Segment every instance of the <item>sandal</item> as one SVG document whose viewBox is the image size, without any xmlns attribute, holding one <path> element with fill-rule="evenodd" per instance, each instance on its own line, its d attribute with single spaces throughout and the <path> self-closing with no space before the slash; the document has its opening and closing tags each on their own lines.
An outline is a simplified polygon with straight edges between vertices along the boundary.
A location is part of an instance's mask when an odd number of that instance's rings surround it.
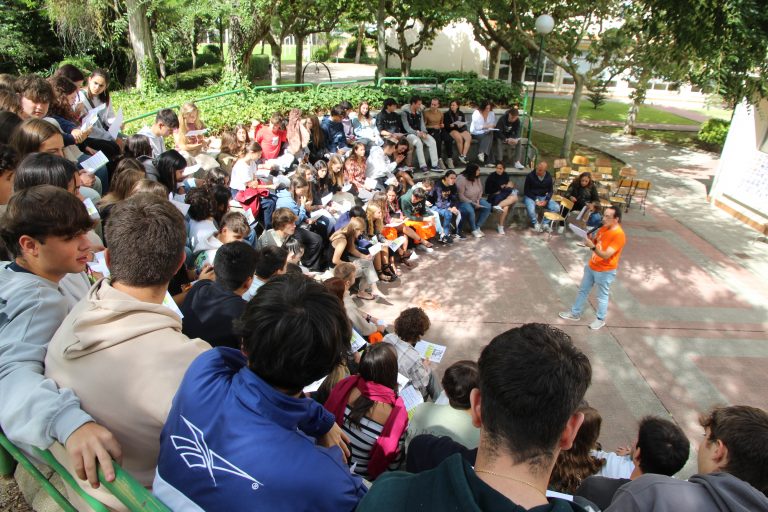
<svg viewBox="0 0 768 512">
<path fill-rule="evenodd" d="M 382 273 L 390 278 L 390 282 L 392 281 L 396 281 L 398 278 L 398 276 L 394 271 L 390 265 L 385 265 L 387 266 L 382 267 Z"/>
<path fill-rule="evenodd" d="M 378 278 L 383 282 L 390 282 L 394 280 L 392 276 L 383 270 L 377 272 Z"/>
<path fill-rule="evenodd" d="M 378 297 L 376 295 L 368 291 L 358 291 L 357 296 L 359 298 L 363 300 L 374 300 Z"/>
<path fill-rule="evenodd" d="M 432 248 L 433 246 L 433 244 L 427 240 L 426 239 L 422 239 L 421 242 L 424 247 L 428 248 Z"/>
<path fill-rule="evenodd" d="M 386 266 L 386 269 L 390 271 L 390 273 L 396 276 L 400 276 L 401 272 L 395 264 L 391 263 Z"/>
</svg>

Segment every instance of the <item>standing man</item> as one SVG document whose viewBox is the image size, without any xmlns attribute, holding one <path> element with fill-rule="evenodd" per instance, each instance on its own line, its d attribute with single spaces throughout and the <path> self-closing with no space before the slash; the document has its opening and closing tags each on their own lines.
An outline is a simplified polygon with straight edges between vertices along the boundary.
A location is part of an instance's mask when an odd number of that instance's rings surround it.
<svg viewBox="0 0 768 512">
<path fill-rule="evenodd" d="M 627 238 L 621 226 L 621 210 L 612 206 L 606 208 L 602 222 L 603 226 L 599 229 L 595 235 L 585 237 L 584 244 L 594 252 L 586 266 L 577 298 L 570 311 L 558 313 L 561 318 L 576 321 L 580 320 L 587 297 L 593 285 L 597 284 L 597 308 L 596 319 L 589 325 L 590 329 L 597 330 L 605 326 L 610 287 L 616 276 L 619 260 Z"/>
</svg>

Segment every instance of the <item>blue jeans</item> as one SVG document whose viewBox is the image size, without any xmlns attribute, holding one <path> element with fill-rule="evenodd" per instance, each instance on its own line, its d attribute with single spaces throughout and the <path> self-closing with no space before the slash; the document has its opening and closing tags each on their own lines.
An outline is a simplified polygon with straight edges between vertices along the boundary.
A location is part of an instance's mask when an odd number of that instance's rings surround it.
<svg viewBox="0 0 768 512">
<path fill-rule="evenodd" d="M 527 196 L 525 196 L 524 201 L 527 212 L 532 225 L 536 224 L 538 219 L 536 211 L 536 203 L 534 202 L 547 199 L 544 197 L 538 197 L 534 200 Z M 555 212 L 559 212 L 560 206 L 554 201 L 550 199 L 546 207 L 550 211 Z M 550 223 L 550 220 L 544 219 L 542 224 L 546 225 Z"/>
<path fill-rule="evenodd" d="M 576 300 L 571 309 L 571 313 L 576 316 L 581 316 L 585 304 L 588 296 L 593 286 L 597 284 L 597 309 L 596 318 L 603 321 L 606 317 L 607 311 L 610 287 L 616 276 L 617 270 L 599 272 L 595 271 L 587 264 L 585 267 L 584 273 L 578 294 Z"/>
<path fill-rule="evenodd" d="M 444 235 L 446 231 L 444 227 L 441 223 L 441 218 L 438 210 L 436 206 L 433 206 L 427 209 L 432 213 L 435 218 L 435 227 L 438 235 L 440 236 Z"/>
<path fill-rule="evenodd" d="M 435 207 L 435 208 L 439 215 L 441 220 L 442 229 L 445 234 L 450 234 L 451 228 L 451 223 L 453 219 L 453 213 L 448 209 L 439 209 Z"/>
<path fill-rule="evenodd" d="M 592 213 L 591 213 L 587 222 L 588 227 L 596 227 L 601 225 L 602 221 L 602 217 L 600 213 L 594 212 Z"/>
<path fill-rule="evenodd" d="M 460 233 L 468 220 L 471 232 L 480 229 L 487 219 L 491 212 L 491 205 L 486 200 L 481 198 L 479 202 L 481 206 L 477 210 L 477 216 L 475 207 L 473 204 L 466 202 L 459 202 L 458 207 L 462 216 L 461 223 L 462 225 L 458 227 Z"/>
</svg>

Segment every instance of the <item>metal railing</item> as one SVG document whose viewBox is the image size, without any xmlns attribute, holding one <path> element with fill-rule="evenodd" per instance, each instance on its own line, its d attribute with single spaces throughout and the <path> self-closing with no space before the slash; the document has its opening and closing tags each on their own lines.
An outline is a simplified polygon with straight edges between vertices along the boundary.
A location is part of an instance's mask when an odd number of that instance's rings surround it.
<svg viewBox="0 0 768 512">
<path fill-rule="evenodd" d="M 379 78 L 377 83 L 377 87 L 381 87 L 383 82 L 398 81 L 402 82 L 415 81 L 424 81 L 433 84 L 433 88 L 438 88 L 438 77 L 410 77 L 401 76 L 399 77 L 383 77 Z"/>
<path fill-rule="evenodd" d="M 340 85 L 344 85 L 357 84 L 367 82 L 371 82 L 375 84 L 375 79 L 371 78 L 372 79 L 359 79 L 338 81 L 334 81 L 317 83 L 316 86 L 318 89 L 322 87 L 327 87 Z"/>
</svg>

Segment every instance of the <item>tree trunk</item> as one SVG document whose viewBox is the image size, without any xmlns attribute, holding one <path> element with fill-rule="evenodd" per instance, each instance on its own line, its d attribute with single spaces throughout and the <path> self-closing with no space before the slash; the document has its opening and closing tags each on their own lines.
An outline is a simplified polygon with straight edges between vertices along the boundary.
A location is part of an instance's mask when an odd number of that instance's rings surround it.
<svg viewBox="0 0 768 512">
<path fill-rule="evenodd" d="M 226 59 L 226 71 L 230 76 L 239 80 L 248 78 L 248 69 L 252 51 L 256 43 L 256 39 L 252 34 L 248 34 L 243 28 L 238 17 L 234 16 L 230 18 L 230 34 L 227 54 Z"/>
<path fill-rule="evenodd" d="M 196 63 L 197 57 L 194 44 L 192 44 L 191 47 L 192 68 L 194 70 L 196 70 Z"/>
<path fill-rule="evenodd" d="M 499 60 L 501 51 L 501 47 L 497 44 L 493 43 L 491 48 L 489 52 L 489 69 L 488 78 L 493 80 L 498 79 L 499 73 Z"/>
<path fill-rule="evenodd" d="M 636 119 L 639 112 L 640 105 L 643 104 L 646 96 L 647 88 L 649 87 L 650 73 L 645 72 L 645 70 L 641 72 L 636 89 L 631 95 L 633 102 L 629 109 L 623 130 L 624 135 L 637 135 L 636 124 Z"/>
<path fill-rule="evenodd" d="M 198 33 L 198 29 L 197 24 L 194 19 L 192 23 L 191 36 L 191 46 L 192 62 L 193 70 L 197 69 L 196 68 L 197 47 Z"/>
<path fill-rule="evenodd" d="M 165 58 L 162 54 L 162 52 L 158 52 L 156 56 L 157 57 L 160 76 L 161 80 L 165 80 L 167 75 L 166 64 Z"/>
<path fill-rule="evenodd" d="M 561 150 L 560 157 L 570 159 L 570 155 L 576 123 L 578 119 L 580 104 L 585 80 L 583 75 L 573 74 L 574 82 L 574 91 L 571 103 Z"/>
<path fill-rule="evenodd" d="M 386 76 L 386 31 L 385 27 L 386 13 L 385 7 L 386 3 L 385 0 L 379 0 L 377 11 L 377 78 L 380 79 Z"/>
<path fill-rule="evenodd" d="M 141 88 L 146 82 L 156 80 L 155 59 L 152 45 L 152 41 L 148 18 L 147 17 L 146 4 L 140 0 L 126 0 L 126 6 L 128 14 L 129 36 L 137 66 L 136 81 L 136 87 Z"/>
<path fill-rule="evenodd" d="M 358 30 L 357 43 L 355 55 L 355 64 L 359 64 L 361 56 L 363 44 L 364 39 L 365 27 L 364 23 L 360 23 Z"/>
<path fill-rule="evenodd" d="M 303 48 L 305 36 L 296 34 L 294 35 L 296 46 L 295 71 L 294 83 L 301 83 L 303 78 L 302 76 L 303 66 Z"/>
<path fill-rule="evenodd" d="M 275 37 L 272 37 L 270 41 L 271 53 L 270 63 L 271 73 L 271 85 L 277 85 L 280 83 L 281 73 L 281 61 L 282 41 L 279 36 Z"/>
<path fill-rule="evenodd" d="M 224 28 L 223 17 L 219 17 L 218 21 L 219 37 L 219 46 L 221 58 L 223 59 L 225 58 L 224 51 Z"/>
<path fill-rule="evenodd" d="M 400 62 L 401 76 L 406 77 L 410 76 L 410 72 L 412 61 L 410 58 L 405 57 L 401 57 Z M 404 84 L 408 84 L 405 81 Z"/>
</svg>

